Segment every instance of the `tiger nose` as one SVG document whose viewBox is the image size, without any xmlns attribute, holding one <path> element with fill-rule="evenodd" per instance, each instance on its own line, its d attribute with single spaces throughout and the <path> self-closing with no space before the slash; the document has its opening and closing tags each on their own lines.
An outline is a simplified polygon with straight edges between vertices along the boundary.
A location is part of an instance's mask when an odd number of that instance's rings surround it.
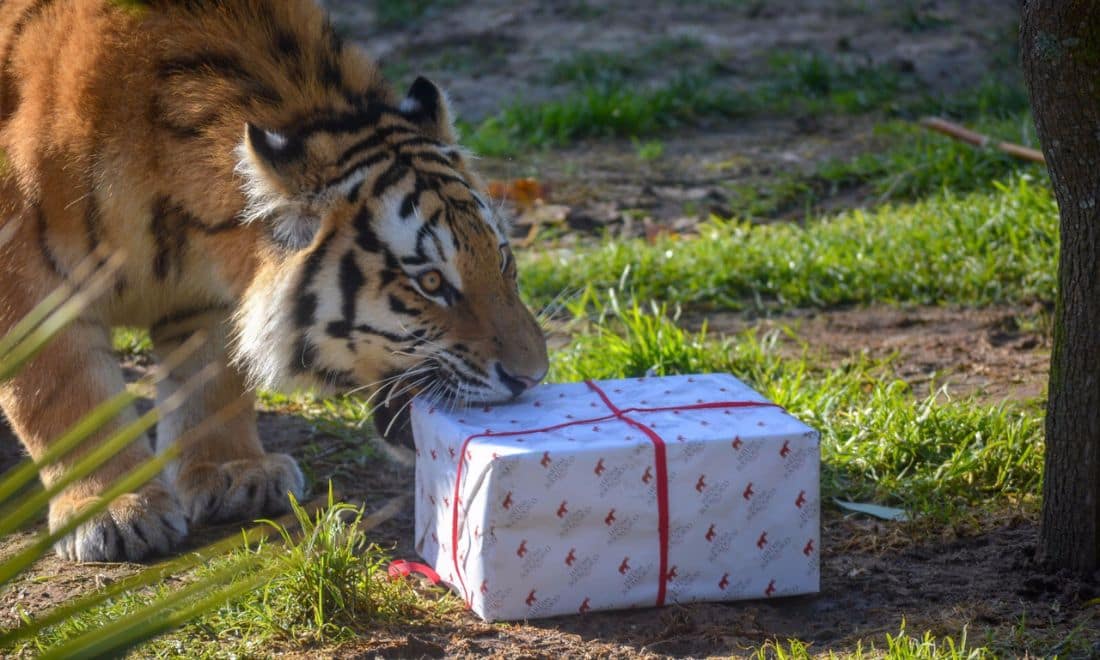
<svg viewBox="0 0 1100 660">
<path fill-rule="evenodd" d="M 510 391 L 514 397 L 517 397 L 527 390 L 533 388 L 544 378 L 546 374 L 545 370 L 536 377 L 533 377 L 510 373 L 500 362 L 496 362 L 496 371 L 497 375 L 501 381 Z"/>
</svg>

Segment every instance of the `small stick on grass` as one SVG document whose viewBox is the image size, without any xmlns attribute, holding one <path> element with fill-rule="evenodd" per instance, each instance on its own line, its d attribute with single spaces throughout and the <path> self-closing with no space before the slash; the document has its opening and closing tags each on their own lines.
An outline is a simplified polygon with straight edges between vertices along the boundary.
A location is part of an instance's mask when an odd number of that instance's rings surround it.
<svg viewBox="0 0 1100 660">
<path fill-rule="evenodd" d="M 996 141 L 992 138 L 970 130 L 962 126 L 938 117 L 926 117 L 920 121 L 921 126 L 936 131 L 958 140 L 980 147 L 992 147 L 1019 159 L 1041 164 L 1045 164 L 1045 159 L 1041 151 L 1013 143 Z"/>
</svg>

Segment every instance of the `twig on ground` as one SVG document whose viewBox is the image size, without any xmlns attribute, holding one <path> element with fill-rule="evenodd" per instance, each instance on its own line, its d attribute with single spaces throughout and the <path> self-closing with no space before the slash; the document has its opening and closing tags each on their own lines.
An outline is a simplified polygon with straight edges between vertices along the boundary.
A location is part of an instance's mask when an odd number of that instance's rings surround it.
<svg viewBox="0 0 1100 660">
<path fill-rule="evenodd" d="M 1024 160 L 1041 164 L 1045 164 L 1045 159 L 1042 153 L 1038 150 L 1012 143 L 1000 141 L 970 130 L 962 126 L 938 117 L 926 117 L 920 121 L 921 126 L 936 131 L 958 140 L 980 147 L 992 147 L 1014 157 Z"/>
</svg>

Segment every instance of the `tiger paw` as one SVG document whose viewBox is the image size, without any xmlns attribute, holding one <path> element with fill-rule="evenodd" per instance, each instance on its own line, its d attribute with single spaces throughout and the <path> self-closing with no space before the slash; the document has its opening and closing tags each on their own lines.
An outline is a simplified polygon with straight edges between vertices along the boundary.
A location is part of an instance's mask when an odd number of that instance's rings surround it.
<svg viewBox="0 0 1100 660">
<path fill-rule="evenodd" d="M 55 544 L 55 551 L 62 559 L 88 562 L 99 561 L 137 561 L 153 556 L 167 554 L 176 548 L 187 535 L 187 524 L 178 502 L 170 491 L 161 484 L 153 481 L 135 493 L 124 494 L 112 502 L 105 511 L 79 526 Z M 100 501 L 99 497 L 75 497 L 62 494 L 50 504 L 49 525 L 51 532 L 58 529 L 70 518 Z"/>
<path fill-rule="evenodd" d="M 181 469 L 176 479 L 176 489 L 183 504 L 183 509 L 191 523 L 212 522 L 251 519 L 262 515 L 281 513 L 289 510 L 288 492 L 301 499 L 304 489 L 304 478 L 295 461 L 285 454 L 267 454 L 256 458 L 221 463 L 195 463 Z"/>
</svg>

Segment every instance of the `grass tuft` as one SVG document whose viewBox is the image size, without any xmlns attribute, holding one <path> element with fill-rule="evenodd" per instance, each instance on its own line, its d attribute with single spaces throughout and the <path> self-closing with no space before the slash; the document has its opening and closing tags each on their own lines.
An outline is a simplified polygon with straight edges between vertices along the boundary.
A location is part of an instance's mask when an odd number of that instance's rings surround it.
<svg viewBox="0 0 1100 660">
<path fill-rule="evenodd" d="M 158 584 L 152 590 L 127 592 L 42 631 L 20 651 L 40 651 L 62 644 L 90 631 L 138 616 L 151 604 L 181 590 L 179 584 L 200 584 L 218 575 L 226 586 L 247 585 L 262 579 L 259 588 L 253 587 L 226 603 L 206 611 L 185 626 L 142 647 L 142 654 L 197 657 L 265 654 L 284 645 L 335 644 L 355 637 L 355 631 L 392 621 L 424 620 L 455 606 L 451 597 L 429 600 L 422 598 L 408 581 L 389 581 L 386 570 L 390 558 L 385 550 L 369 542 L 359 526 L 364 509 L 335 502 L 330 489 L 328 506 L 312 515 L 294 500 L 292 504 L 296 525 L 293 529 L 269 520 L 280 540 L 251 548 L 246 545 L 192 572 Z M 193 603 L 189 599 L 177 605 L 182 610 Z M 232 575 L 224 575 L 226 570 L 244 566 Z"/>
<path fill-rule="evenodd" d="M 351 628 L 372 625 L 376 622 L 408 617 L 419 611 L 417 594 L 404 582 L 392 582 L 387 579 L 386 567 L 390 559 L 382 549 L 368 541 L 359 527 L 364 509 L 335 502 L 330 486 L 328 506 L 311 517 L 291 495 L 291 506 L 301 532 L 292 532 L 275 521 L 265 521 L 276 529 L 283 541 L 282 547 L 275 550 L 266 568 L 273 577 L 252 599 L 235 605 L 238 611 L 253 614 L 255 627 L 265 636 L 322 642 L 346 638 L 354 634 Z"/>
</svg>

